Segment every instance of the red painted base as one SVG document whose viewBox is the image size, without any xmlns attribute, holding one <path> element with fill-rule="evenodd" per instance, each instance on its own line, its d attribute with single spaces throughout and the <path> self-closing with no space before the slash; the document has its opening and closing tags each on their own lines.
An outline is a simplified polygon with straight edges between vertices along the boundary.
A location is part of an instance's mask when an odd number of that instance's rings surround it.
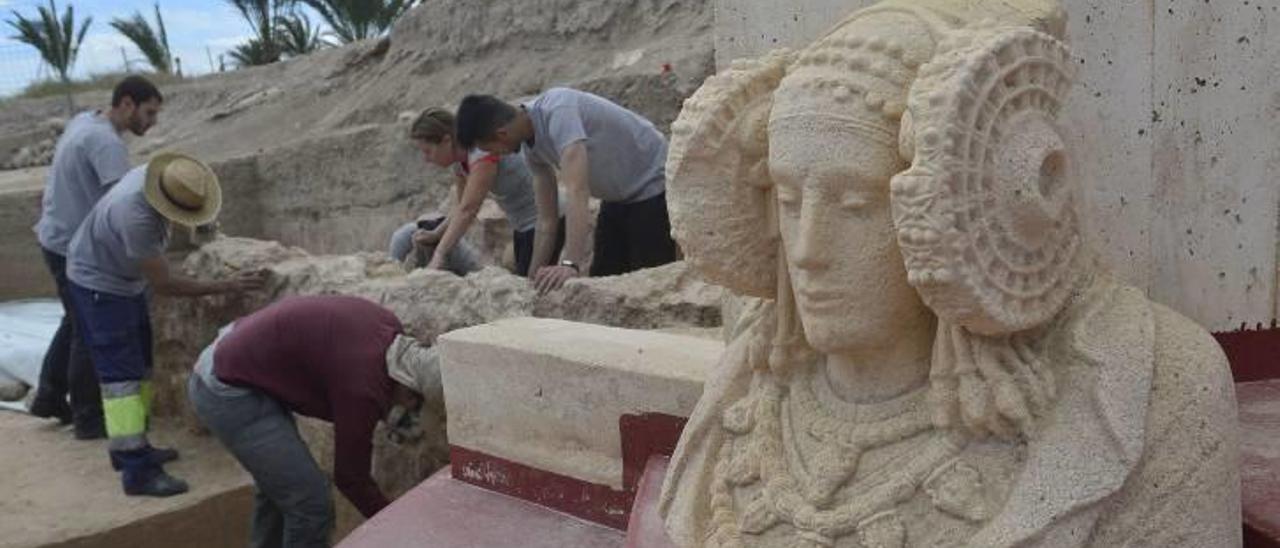
<svg viewBox="0 0 1280 548">
<path fill-rule="evenodd" d="M 1241 469 L 1242 509 L 1245 532 L 1245 546 L 1252 548 L 1280 548 L 1280 463 L 1280 379 L 1237 384 L 1236 388 L 1239 407 L 1241 434 Z"/>
<path fill-rule="evenodd" d="M 656 455 L 650 458 L 639 482 L 627 532 L 625 548 L 676 548 L 667 534 L 662 518 L 658 513 L 658 505 L 670 458 Z"/>
<path fill-rule="evenodd" d="M 1280 377 L 1280 328 L 1273 324 L 1270 328 L 1259 327 L 1254 330 L 1243 330 L 1232 332 L 1214 333 L 1213 335 L 1223 349 L 1228 358 L 1235 382 L 1249 382 Z"/>
<path fill-rule="evenodd" d="M 623 486 L 621 490 L 538 469 L 460 446 L 451 446 L 451 463 L 458 480 L 528 501 L 619 530 L 626 528 L 637 484 L 649 457 L 656 454 L 671 455 L 687 419 L 658 413 L 637 415 L 623 415 L 619 421 L 623 467 Z"/>
<path fill-rule="evenodd" d="M 351 533 L 337 548 L 506 548 L 518 546 L 522 548 L 622 548 L 625 537 L 622 532 L 578 519 L 537 505 L 466 484 L 451 477 L 447 467 L 413 489 Z"/>
</svg>

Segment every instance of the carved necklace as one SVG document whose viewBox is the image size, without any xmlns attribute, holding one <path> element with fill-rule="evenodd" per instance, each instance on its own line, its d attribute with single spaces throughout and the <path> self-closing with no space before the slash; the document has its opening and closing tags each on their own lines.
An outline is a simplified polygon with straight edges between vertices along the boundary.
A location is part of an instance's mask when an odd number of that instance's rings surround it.
<svg viewBox="0 0 1280 548">
<path fill-rule="evenodd" d="M 742 534 L 759 535 L 784 522 L 796 528 L 797 546 L 829 547 L 846 535 L 857 533 L 862 544 L 869 547 L 898 547 L 905 543 L 905 528 L 896 518 L 895 506 L 911 498 L 932 473 L 952 461 L 968 440 L 957 431 L 933 431 L 923 388 L 888 402 L 873 404 L 849 404 L 835 396 L 818 365 L 812 364 L 795 374 L 788 385 L 781 385 L 770 372 L 757 372 L 751 393 L 725 410 L 723 425 L 731 437 L 721 448 L 712 492 L 713 530 L 708 545 L 742 546 Z M 894 462 L 893 470 L 869 475 L 851 484 L 844 501 L 836 501 L 836 495 L 856 474 L 863 452 L 897 443 L 911 444 L 905 458 Z M 759 486 L 747 501 L 734 502 L 734 488 Z"/>
</svg>

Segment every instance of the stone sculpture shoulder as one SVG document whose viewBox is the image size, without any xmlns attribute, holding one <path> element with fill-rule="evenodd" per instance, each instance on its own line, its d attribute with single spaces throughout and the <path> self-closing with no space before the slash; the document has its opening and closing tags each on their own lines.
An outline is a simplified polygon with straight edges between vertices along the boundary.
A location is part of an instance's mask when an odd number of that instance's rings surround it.
<svg viewBox="0 0 1280 548">
<path fill-rule="evenodd" d="M 673 231 L 693 265 L 708 279 L 763 301 L 729 347 L 682 436 L 659 506 L 678 546 L 849 547 L 949 546 L 1230 546 L 1240 544 L 1235 408 L 1229 371 L 1219 349 L 1203 329 L 1114 280 L 1093 262 L 1080 233 L 1070 155 L 1056 116 L 1072 85 L 1074 64 L 1062 42 L 1062 10 L 1047 1 L 888 1 L 855 14 L 806 49 L 740 63 L 705 82 L 674 124 L 668 170 Z"/>
</svg>

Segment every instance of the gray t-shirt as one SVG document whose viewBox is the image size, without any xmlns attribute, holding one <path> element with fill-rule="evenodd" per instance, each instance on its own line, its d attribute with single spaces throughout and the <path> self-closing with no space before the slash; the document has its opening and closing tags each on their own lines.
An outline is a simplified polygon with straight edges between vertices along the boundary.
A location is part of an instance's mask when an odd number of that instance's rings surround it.
<svg viewBox="0 0 1280 548">
<path fill-rule="evenodd" d="M 69 247 L 67 274 L 71 281 L 87 289 L 123 296 L 135 296 L 143 293 L 148 286 L 139 266 L 140 260 L 162 256 L 167 246 L 169 222 L 147 203 L 143 192 L 146 170 L 146 165 L 130 170 L 99 202 L 90 212 L 73 238 Z"/>
<path fill-rule="evenodd" d="M 130 169 L 127 147 L 106 116 L 92 112 L 84 112 L 74 117 L 67 125 L 56 145 L 42 200 L 42 214 L 34 229 L 41 246 L 65 257 L 70 240 L 85 217 L 110 186 L 120 179 Z"/>
<path fill-rule="evenodd" d="M 558 169 L 561 155 L 568 145 L 585 140 L 588 156 L 588 184 L 591 195 L 605 202 L 633 203 L 657 196 L 665 191 L 665 176 L 664 169 L 667 153 L 667 141 L 650 121 L 614 103 L 593 94 L 566 88 L 552 88 L 525 106 L 534 128 L 534 143 L 521 146 L 527 161 Z"/>
<path fill-rule="evenodd" d="M 465 178 L 470 174 L 470 167 L 480 162 L 487 162 L 497 161 L 497 174 L 489 193 L 506 215 L 513 231 L 522 232 L 535 228 L 537 219 L 537 210 L 532 179 L 522 153 L 500 156 L 485 152 L 479 149 L 474 149 L 469 154 L 467 164 L 455 163 L 453 169 L 455 175 Z"/>
</svg>

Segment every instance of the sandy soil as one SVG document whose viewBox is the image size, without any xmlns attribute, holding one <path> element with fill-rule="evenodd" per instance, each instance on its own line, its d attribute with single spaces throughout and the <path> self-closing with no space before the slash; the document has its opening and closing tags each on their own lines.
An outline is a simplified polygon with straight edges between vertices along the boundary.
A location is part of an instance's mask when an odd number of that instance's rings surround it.
<svg viewBox="0 0 1280 548">
<path fill-rule="evenodd" d="M 118 476 L 108 465 L 105 441 L 77 441 L 66 428 L 19 413 L 0 411 L 0 462 L 4 468 L 0 475 L 0 548 L 53 547 L 162 547 L 241 546 L 246 538 L 251 501 L 250 478 L 213 438 L 194 435 L 172 423 L 162 422 L 156 425 L 152 439 L 157 445 L 175 447 L 182 451 L 182 458 L 166 468 L 174 475 L 185 479 L 193 486 L 190 493 L 165 499 L 127 497 L 121 492 Z"/>
<path fill-rule="evenodd" d="M 4 171 L 0 171 L 0 194 L 36 190 L 42 190 L 44 185 L 45 179 L 46 167 L 38 167 L 18 170 Z"/>
</svg>

